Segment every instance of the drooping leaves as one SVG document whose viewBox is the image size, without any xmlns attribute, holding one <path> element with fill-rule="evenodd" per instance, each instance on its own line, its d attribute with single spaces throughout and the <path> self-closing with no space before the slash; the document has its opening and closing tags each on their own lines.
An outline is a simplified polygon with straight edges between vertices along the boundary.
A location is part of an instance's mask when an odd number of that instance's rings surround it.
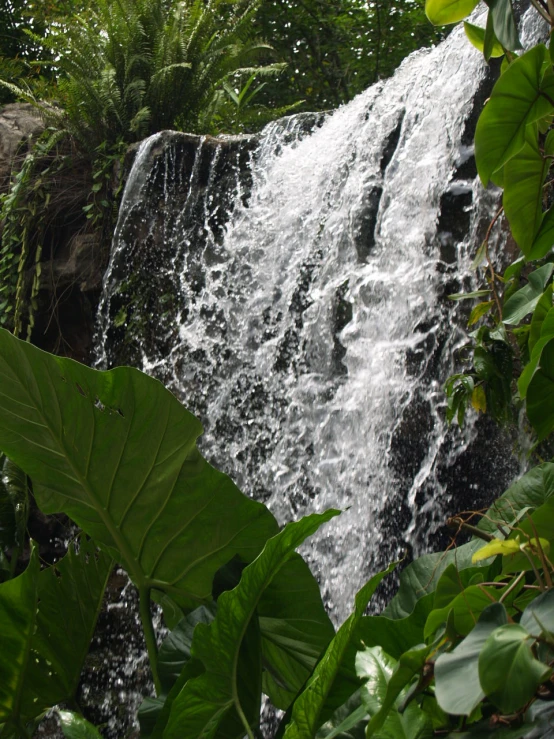
<svg viewBox="0 0 554 739">
<path fill-rule="evenodd" d="M 322 713 L 339 672 L 343 658 L 356 634 L 356 630 L 369 601 L 382 579 L 395 568 L 396 563 L 389 566 L 386 570 L 372 577 L 366 585 L 356 594 L 355 610 L 340 628 L 315 669 L 304 690 L 296 700 L 294 704 L 290 721 L 287 725 L 284 734 L 284 739 L 302 739 L 307 736 L 313 736 L 322 722 Z"/>
<path fill-rule="evenodd" d="M 258 558 L 244 571 L 237 587 L 222 594 L 219 599 L 216 618 L 210 625 L 199 623 L 194 631 L 192 655 L 203 663 L 206 673 L 187 682 L 173 704 L 164 739 L 179 739 L 183 736 L 210 737 L 217 730 L 217 736 L 243 736 L 247 726 L 256 726 L 259 719 L 259 706 L 249 699 L 256 694 L 256 686 L 251 690 L 252 683 L 261 680 L 261 665 L 239 679 L 241 657 L 239 653 L 246 633 L 253 620 L 258 621 L 256 610 L 263 592 L 302 541 L 338 512 L 329 510 L 326 514 L 314 514 L 288 526 L 276 536 L 269 540 Z M 230 722 L 232 729 L 221 729 L 223 722 Z"/>
<path fill-rule="evenodd" d="M 178 604 L 186 608 L 210 599 L 214 572 L 235 556 L 250 562 L 279 527 L 267 508 L 243 495 L 228 477 L 211 467 L 198 452 L 195 443 L 202 426 L 159 382 L 132 368 L 118 368 L 109 372 L 98 372 L 68 359 L 51 356 L 1 330 L 0 335 L 0 410 L 3 420 L 0 430 L 0 448 L 32 477 L 37 501 L 44 513 L 65 512 L 123 565 L 137 586 L 167 591 Z"/>
</svg>

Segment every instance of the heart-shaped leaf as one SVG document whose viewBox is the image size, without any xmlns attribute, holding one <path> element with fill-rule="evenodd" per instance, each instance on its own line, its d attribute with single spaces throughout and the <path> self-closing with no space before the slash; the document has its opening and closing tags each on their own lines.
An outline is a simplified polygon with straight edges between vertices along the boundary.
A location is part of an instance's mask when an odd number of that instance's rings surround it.
<svg viewBox="0 0 554 739">
<path fill-rule="evenodd" d="M 255 558 L 268 538 L 279 530 L 276 521 L 265 507 L 243 495 L 228 477 L 211 467 L 197 450 L 196 441 L 202 430 L 200 423 L 156 380 L 132 368 L 119 368 L 102 373 L 67 359 L 54 357 L 0 329 L 0 448 L 32 478 L 36 500 L 45 513 L 64 512 L 123 565 L 137 586 L 145 590 L 155 589 L 169 593 L 180 606 L 190 608 L 210 600 L 214 572 L 235 556 L 246 562 Z"/>
</svg>

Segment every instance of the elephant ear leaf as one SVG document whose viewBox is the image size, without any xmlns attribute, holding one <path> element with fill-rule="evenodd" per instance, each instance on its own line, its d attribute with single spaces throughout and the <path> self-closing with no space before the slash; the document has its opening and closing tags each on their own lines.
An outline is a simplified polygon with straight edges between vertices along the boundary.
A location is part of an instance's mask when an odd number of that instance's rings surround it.
<svg viewBox="0 0 554 739">
<path fill-rule="evenodd" d="M 0 415 L 0 449 L 32 478 L 37 503 L 45 513 L 64 512 L 123 566 L 139 589 L 166 592 L 181 608 L 191 608 L 211 600 L 212 581 L 216 571 L 235 556 L 246 562 L 254 560 L 267 539 L 276 534 L 279 526 L 267 508 L 243 495 L 229 478 L 209 465 L 197 449 L 196 440 L 202 431 L 201 425 L 160 382 L 134 369 L 122 367 L 104 373 L 64 358 L 54 357 L 0 329 Z"/>
<path fill-rule="evenodd" d="M 184 736 L 203 738 L 215 737 L 240 739 L 259 723 L 259 700 L 262 674 L 261 639 L 257 609 L 263 593 L 303 540 L 339 511 L 330 510 L 323 514 L 313 514 L 287 526 L 276 536 L 269 540 L 258 558 L 244 570 L 238 586 L 233 590 L 224 592 L 219 598 L 216 617 L 210 625 L 200 623 L 195 627 L 192 645 L 192 657 L 203 662 L 205 673 L 187 682 L 178 696 L 174 699 L 164 739 L 179 739 Z"/>
<path fill-rule="evenodd" d="M 33 549 L 28 567 L 23 574 L 0 585 L 0 621 L 2 625 L 2 649 L 0 653 L 0 723 L 16 726 L 28 722 L 59 703 L 74 698 L 84 661 L 88 651 L 100 609 L 107 580 L 114 562 L 105 554 L 97 552 L 92 542 L 82 541 L 78 550 L 72 544 L 66 556 L 56 565 L 40 571 L 37 551 Z"/>
</svg>

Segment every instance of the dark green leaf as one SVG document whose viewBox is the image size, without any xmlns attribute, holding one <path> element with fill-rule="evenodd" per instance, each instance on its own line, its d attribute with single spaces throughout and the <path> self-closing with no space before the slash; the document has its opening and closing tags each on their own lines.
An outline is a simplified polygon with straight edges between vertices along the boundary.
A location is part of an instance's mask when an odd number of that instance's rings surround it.
<svg viewBox="0 0 554 739">
<path fill-rule="evenodd" d="M 0 329 L 0 374 L 2 378 L 0 448 L 32 478 L 37 502 L 45 513 L 65 512 L 122 564 L 138 587 L 169 592 L 180 607 L 195 607 L 199 602 L 210 601 L 213 574 L 235 555 L 250 562 L 279 527 L 265 506 L 244 496 L 229 478 L 208 465 L 195 446 L 202 427 L 159 382 L 132 368 L 118 368 L 109 372 L 98 372 L 72 361 L 47 354 Z"/>
<path fill-rule="evenodd" d="M 505 713 L 513 713 L 522 707 L 532 698 L 540 684 L 550 675 L 551 669 L 534 658 L 529 641 L 529 634 L 521 625 L 512 623 L 498 627 L 488 636 L 479 656 L 479 680 L 483 690 L 493 703 Z"/>
<path fill-rule="evenodd" d="M 554 335 L 554 321 L 553 298 L 553 285 L 551 283 L 540 298 L 533 313 L 529 336 L 529 351 L 532 351 L 534 347 L 541 337 L 544 322 L 550 311 L 552 311 L 552 315 L 545 327 L 547 335 Z"/>
<path fill-rule="evenodd" d="M 301 555 L 294 554 L 282 567 L 262 594 L 258 607 L 264 668 L 263 681 L 264 691 L 276 707 L 286 710 L 311 673 L 321 655 L 335 634 L 333 627 L 323 605 L 318 584 Z"/>
<path fill-rule="evenodd" d="M 307 736 L 313 736 L 321 724 L 321 715 L 329 695 L 333 687 L 341 666 L 342 661 L 356 632 L 359 623 L 365 609 L 377 587 L 383 578 L 394 569 L 396 563 L 389 566 L 386 570 L 372 577 L 369 581 L 357 594 L 354 612 L 350 616 L 339 629 L 313 673 L 306 687 L 294 703 L 291 720 L 288 724 L 284 733 L 284 739 L 303 739 Z"/>
<path fill-rule="evenodd" d="M 3 648 L 0 654 L 0 722 L 16 721 L 20 716 L 28 721 L 56 704 L 74 697 L 83 663 L 87 654 L 101 604 L 105 587 L 112 565 L 111 560 L 104 554 L 97 555 L 92 544 L 82 540 L 78 554 L 72 545 L 66 556 L 55 566 L 39 572 L 38 558 L 35 552 L 25 573 L 17 578 L 0 585 L 0 605 L 3 639 Z"/>
<path fill-rule="evenodd" d="M 521 617 L 520 624 L 527 631 L 534 636 L 539 637 L 545 632 L 554 633 L 554 589 L 550 589 L 536 597 L 525 610 Z"/>
<path fill-rule="evenodd" d="M 460 571 L 471 567 L 475 572 L 475 568 L 472 564 L 472 556 L 482 545 L 482 541 L 472 542 L 446 552 L 426 555 L 419 558 L 409 565 L 400 575 L 400 584 L 398 592 L 383 612 L 384 616 L 395 619 L 401 619 L 411 615 L 419 599 L 434 591 L 443 572 L 453 563 Z"/>
<path fill-rule="evenodd" d="M 238 672 L 239 654 L 245 632 L 253 617 L 263 592 L 297 547 L 323 523 L 339 512 L 329 511 L 324 514 L 313 514 L 296 523 L 288 524 L 283 531 L 268 541 L 259 557 L 244 571 L 238 586 L 233 590 L 224 592 L 219 598 L 216 618 L 210 625 L 199 623 L 194 632 L 192 651 L 193 656 L 202 662 L 206 672 L 199 677 L 189 680 L 174 701 L 163 739 L 179 739 L 183 736 L 203 737 L 212 736 L 216 727 L 236 713 L 242 724 L 242 733 L 246 731 L 246 721 L 251 726 L 256 726 L 259 719 L 259 707 L 252 699 L 256 690 L 251 690 L 252 682 L 257 683 L 256 671 L 240 681 Z M 261 681 L 261 663 L 258 675 Z M 218 736 L 227 736 L 219 730 Z"/>
<path fill-rule="evenodd" d="M 489 14 L 492 18 L 492 23 L 495 35 L 498 40 L 503 47 L 511 51 L 515 51 L 522 48 L 518 35 L 517 27 L 514 16 L 511 0 L 485 0 L 490 9 Z"/>
<path fill-rule="evenodd" d="M 398 698 L 414 677 L 422 671 L 431 648 L 425 645 L 419 648 L 411 650 L 402 654 L 388 680 L 386 691 L 383 697 L 378 711 L 372 714 L 366 730 L 366 736 L 371 736 L 378 732 L 385 723 Z M 367 674 L 364 668 L 364 655 L 368 650 L 359 653 L 356 662 L 359 676 L 364 678 Z M 366 695 L 366 691 L 371 691 L 371 687 L 366 684 L 365 688 L 362 692 L 362 698 Z"/>
<path fill-rule="evenodd" d="M 554 339 L 550 339 L 541 352 L 539 362 L 527 388 L 526 399 L 527 416 L 537 434 L 539 441 L 547 437 L 554 428 Z"/>
<path fill-rule="evenodd" d="M 198 623 L 212 623 L 216 610 L 214 606 L 202 606 L 184 617 L 166 638 L 159 649 L 158 656 L 158 672 L 163 692 L 169 693 L 191 656 L 191 647 L 194 629 Z"/>
<path fill-rule="evenodd" d="M 455 715 L 470 715 L 485 696 L 479 682 L 479 669 L 478 665 L 479 655 L 487 639 L 494 630 L 507 622 L 507 616 L 504 607 L 500 604 L 491 604 L 482 613 L 476 625 L 464 640 L 451 652 L 441 654 L 435 662 L 435 692 L 437 700 L 441 708 L 448 713 Z"/>
<path fill-rule="evenodd" d="M 503 322 L 511 325 L 519 323 L 524 317 L 534 310 L 542 295 L 551 277 L 554 267 L 553 263 L 548 263 L 528 275 L 528 284 L 519 290 L 510 297 L 504 306 L 503 313 Z"/>
<path fill-rule="evenodd" d="M 550 161 L 543 157 L 538 148 L 538 134 L 535 126 L 528 126 L 529 134 L 522 149 L 504 164 L 504 191 L 503 202 L 505 214 L 509 222 L 512 233 L 522 252 L 529 258 L 532 248 L 543 219 L 543 187 L 550 165 Z M 503 321 L 509 323 L 519 322 L 508 319 L 510 301 L 515 299 L 515 294 L 505 306 Z"/>
</svg>

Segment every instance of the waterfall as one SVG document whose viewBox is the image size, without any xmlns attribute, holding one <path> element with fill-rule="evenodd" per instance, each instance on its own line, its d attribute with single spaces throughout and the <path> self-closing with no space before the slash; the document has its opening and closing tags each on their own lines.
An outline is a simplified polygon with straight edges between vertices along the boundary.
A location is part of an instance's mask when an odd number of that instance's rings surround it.
<svg viewBox="0 0 554 739">
<path fill-rule="evenodd" d="M 346 511 L 313 538 L 303 551 L 321 583 L 332 617 L 339 622 L 349 611 L 356 591 L 371 573 L 407 548 L 419 553 L 430 548 L 446 514 L 485 501 L 501 490 L 514 469 L 495 459 L 489 445 L 486 458 L 479 457 L 478 426 L 471 414 L 466 431 L 446 427 L 443 382 L 454 369 L 453 356 L 466 339 L 458 307 L 445 297 L 468 285 L 469 256 L 496 199 L 478 186 L 471 148 L 474 101 L 478 110 L 491 85 L 482 56 L 469 45 L 461 29 L 456 29 L 440 46 L 410 55 L 391 80 L 375 85 L 333 114 L 291 117 L 271 124 L 257 137 L 201 138 L 172 133 L 157 134 L 142 144 L 127 183 L 99 314 L 97 336 L 98 367 L 130 362 L 162 380 L 203 422 L 202 454 L 233 477 L 244 492 L 266 502 L 281 523 L 330 506 Z"/>
</svg>

